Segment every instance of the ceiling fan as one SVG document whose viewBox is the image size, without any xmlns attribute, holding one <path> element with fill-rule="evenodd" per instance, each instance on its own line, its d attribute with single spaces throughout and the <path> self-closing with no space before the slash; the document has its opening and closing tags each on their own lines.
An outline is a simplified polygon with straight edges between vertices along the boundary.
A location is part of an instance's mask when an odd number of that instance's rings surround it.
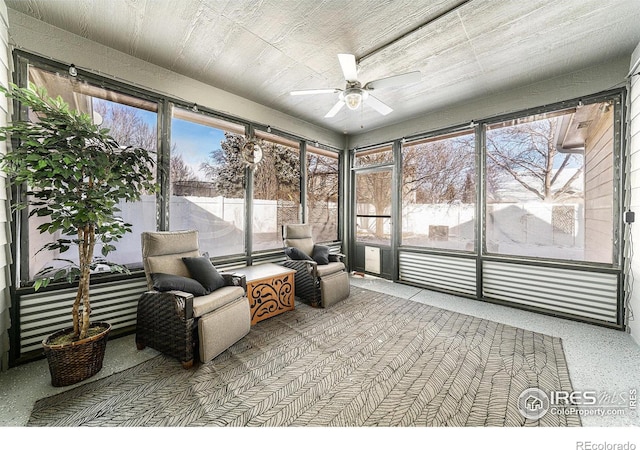
<svg viewBox="0 0 640 450">
<path fill-rule="evenodd" d="M 355 56 L 351 54 L 338 54 L 338 58 L 346 81 L 346 85 L 345 89 L 333 88 L 302 90 L 291 91 L 290 95 L 307 95 L 335 93 L 339 93 L 339 100 L 324 117 L 329 118 L 334 117 L 345 105 L 352 110 L 357 110 L 364 101 L 381 114 L 386 115 L 394 110 L 368 92 L 384 88 L 395 87 L 413 83 L 420 81 L 422 74 L 418 71 L 409 72 L 380 79 L 368 82 L 363 87 L 357 79 L 357 66 Z"/>
</svg>

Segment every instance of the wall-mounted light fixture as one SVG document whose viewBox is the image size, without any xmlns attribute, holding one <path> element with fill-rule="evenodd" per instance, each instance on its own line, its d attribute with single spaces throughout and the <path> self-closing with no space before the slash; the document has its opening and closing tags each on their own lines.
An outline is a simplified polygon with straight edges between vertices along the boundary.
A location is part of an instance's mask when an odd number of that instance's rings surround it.
<svg viewBox="0 0 640 450">
<path fill-rule="evenodd" d="M 78 73 L 75 65 L 73 64 L 72 63 L 69 67 L 68 72 L 70 76 L 75 77 L 76 77 Z"/>
<path fill-rule="evenodd" d="M 258 139 L 252 137 L 247 140 L 241 149 L 241 154 L 244 164 L 253 170 L 262 160 L 263 156 L 263 152 L 258 140 Z"/>
<path fill-rule="evenodd" d="M 599 108 L 602 113 L 606 113 L 610 110 L 612 105 L 610 101 L 605 101 L 607 102 L 602 103 Z"/>
</svg>

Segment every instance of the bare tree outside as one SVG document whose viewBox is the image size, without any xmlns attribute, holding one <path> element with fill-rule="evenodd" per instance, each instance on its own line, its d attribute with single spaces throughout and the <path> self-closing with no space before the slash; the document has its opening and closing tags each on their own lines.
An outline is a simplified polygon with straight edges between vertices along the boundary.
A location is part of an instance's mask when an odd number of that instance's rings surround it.
<svg viewBox="0 0 640 450">
<path fill-rule="evenodd" d="M 102 127 L 110 130 L 110 133 L 121 146 L 133 146 L 143 148 L 153 155 L 157 155 L 157 132 L 156 127 L 145 122 L 143 115 L 144 111 L 134 107 L 101 99 L 92 98 L 93 108 L 94 114 L 98 113 L 102 120 Z M 156 172 L 156 168 L 153 172 L 155 180 Z"/>
<path fill-rule="evenodd" d="M 402 152 L 402 166 L 403 174 L 402 193 L 403 205 L 402 216 L 403 220 L 402 239 L 403 244 L 461 250 L 473 250 L 475 239 L 474 231 L 475 219 L 476 185 L 475 136 L 472 130 L 458 135 L 445 135 L 406 145 Z"/>
<path fill-rule="evenodd" d="M 181 154 L 175 154 L 173 151 L 170 160 L 170 178 L 172 182 L 183 181 L 194 181 L 198 180 L 198 178 L 191 167 L 186 164 Z"/>
<path fill-rule="evenodd" d="M 339 170 L 339 160 L 337 154 L 335 157 L 313 153 L 310 150 L 307 154 L 307 193 L 309 221 L 313 226 L 314 239 L 319 242 L 336 240 L 338 236 L 337 224 L 338 220 Z"/>
<path fill-rule="evenodd" d="M 592 145 L 587 138 L 589 134 L 607 127 L 590 127 L 597 122 L 585 119 L 586 110 L 555 111 L 545 116 L 531 116 L 489 126 L 486 133 L 486 168 L 487 222 L 486 226 L 487 250 L 493 253 L 582 260 L 585 256 L 585 234 L 596 225 L 590 221 L 584 208 L 594 208 L 602 199 L 585 203 L 585 162 L 588 154 L 586 150 L 590 144 L 596 153 L 599 145 L 595 138 Z M 576 119 L 575 114 L 581 114 L 584 119 Z M 597 115 L 597 108 L 588 110 Z M 582 127 L 577 129 L 578 121 L 582 122 Z M 566 141 L 572 145 L 566 148 Z"/>
<path fill-rule="evenodd" d="M 120 145 L 135 146 L 146 149 L 148 152 L 157 153 L 157 130 L 155 126 L 151 126 L 145 122 L 138 109 L 125 105 L 97 99 L 93 99 L 93 109 L 103 118 L 102 126 L 109 129 L 111 134 Z"/>
<path fill-rule="evenodd" d="M 388 243 L 390 230 L 385 225 L 390 223 L 390 219 L 381 216 L 391 216 L 392 180 L 391 172 L 389 168 L 377 171 L 356 174 L 356 207 L 357 229 L 356 233 L 359 240 L 373 240 L 382 243 Z M 376 166 L 386 164 L 392 161 L 391 149 L 387 147 L 368 151 L 356 156 L 356 163 L 359 167 Z"/>
<path fill-rule="evenodd" d="M 507 174 L 523 188 L 542 201 L 559 199 L 576 193 L 573 185 L 583 172 L 583 159 L 582 155 L 571 153 L 560 154 L 557 148 L 557 128 L 558 120 L 554 118 L 534 121 L 513 126 L 500 127 L 487 132 L 487 172 L 491 174 L 489 178 L 493 180 L 501 174 Z M 496 184 L 489 184 L 489 193 L 495 200 L 499 200 L 499 194 L 496 190 Z M 562 176 L 569 170 L 573 172 L 568 176 Z"/>
<path fill-rule="evenodd" d="M 356 214 L 358 219 L 357 224 L 357 234 L 360 239 L 366 240 L 369 236 L 375 240 L 386 243 L 390 238 L 389 231 L 384 225 L 390 223 L 392 178 L 390 169 L 368 173 L 361 173 L 356 175 Z"/>
<path fill-rule="evenodd" d="M 456 200 L 471 203 L 475 202 L 475 164 L 474 160 L 475 150 L 473 134 L 457 138 L 442 139 L 420 144 L 407 146 L 403 150 L 403 199 L 412 200 L 416 203 L 426 203 L 431 204 L 450 203 Z"/>
</svg>

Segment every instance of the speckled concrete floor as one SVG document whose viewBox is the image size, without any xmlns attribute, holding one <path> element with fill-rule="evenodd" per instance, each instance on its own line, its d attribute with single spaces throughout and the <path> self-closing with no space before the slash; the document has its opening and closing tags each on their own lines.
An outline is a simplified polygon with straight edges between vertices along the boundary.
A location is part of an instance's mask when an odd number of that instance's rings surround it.
<svg viewBox="0 0 640 450">
<path fill-rule="evenodd" d="M 459 312 L 562 338 L 574 391 L 594 390 L 598 396 L 607 395 L 617 399 L 621 395 L 628 396 L 629 391 L 633 389 L 640 391 L 640 347 L 628 334 L 618 331 L 472 300 L 447 294 L 428 291 L 371 277 L 352 276 L 351 285 L 365 288 Z M 77 386 L 57 388 L 51 386 L 46 360 L 42 360 L 16 367 L 0 374 L 0 426 L 19 427 L 26 424 L 35 401 Z M 132 335 L 109 341 L 102 370 L 95 376 L 84 382 L 90 382 L 135 365 L 156 355 L 153 349 L 137 350 Z M 583 425 L 589 427 L 630 427 L 640 426 L 640 418 L 626 407 L 620 415 L 582 416 Z"/>
</svg>

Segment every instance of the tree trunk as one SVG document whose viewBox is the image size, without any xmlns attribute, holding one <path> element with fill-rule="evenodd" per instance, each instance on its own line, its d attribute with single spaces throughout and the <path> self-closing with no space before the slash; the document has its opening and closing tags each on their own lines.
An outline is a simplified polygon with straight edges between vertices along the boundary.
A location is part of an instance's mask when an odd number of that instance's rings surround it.
<svg viewBox="0 0 640 450">
<path fill-rule="evenodd" d="M 90 224 L 78 229 L 78 239 L 80 276 L 78 290 L 72 311 L 74 328 L 74 338 L 79 339 L 83 339 L 86 337 L 90 322 L 90 316 L 91 310 L 89 293 L 90 269 L 95 243 L 95 226 Z M 82 302 L 82 316 L 80 316 L 80 305 Z"/>
</svg>

